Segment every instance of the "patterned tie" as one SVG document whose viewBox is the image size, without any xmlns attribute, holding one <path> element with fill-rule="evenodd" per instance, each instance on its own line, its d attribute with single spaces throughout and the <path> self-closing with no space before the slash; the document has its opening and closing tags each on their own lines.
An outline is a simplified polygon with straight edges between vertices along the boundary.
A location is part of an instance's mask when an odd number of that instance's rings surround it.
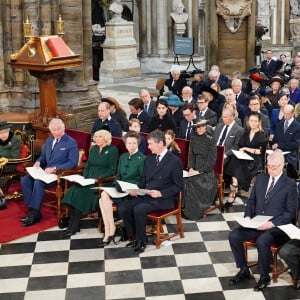
<svg viewBox="0 0 300 300">
<path fill-rule="evenodd" d="M 222 146 L 226 137 L 229 125 L 226 125 L 225 129 L 224 129 L 221 137 L 219 141 L 218 145 Z"/>
<path fill-rule="evenodd" d="M 270 194 L 272 191 L 274 187 L 275 182 L 275 178 L 273 177 L 272 176 L 272 181 L 265 196 L 265 203 L 268 202 Z"/>
<path fill-rule="evenodd" d="M 285 121 L 284 126 L 284 133 L 287 131 L 288 127 L 288 121 Z"/>
<path fill-rule="evenodd" d="M 55 139 L 55 141 L 52 146 L 52 152 L 54 150 L 59 141 L 59 139 Z"/>
<path fill-rule="evenodd" d="M 160 161 L 159 158 L 160 160 L 160 155 L 156 155 L 156 166 L 158 166 Z"/>
<path fill-rule="evenodd" d="M 191 122 L 188 122 L 187 129 L 186 130 L 185 139 L 188 139 L 190 134 L 191 128 Z"/>
</svg>

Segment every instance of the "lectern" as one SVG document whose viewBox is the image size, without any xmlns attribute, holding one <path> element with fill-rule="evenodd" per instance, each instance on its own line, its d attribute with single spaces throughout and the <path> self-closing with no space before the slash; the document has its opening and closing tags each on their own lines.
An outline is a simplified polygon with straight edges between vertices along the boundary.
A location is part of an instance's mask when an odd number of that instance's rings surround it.
<svg viewBox="0 0 300 300">
<path fill-rule="evenodd" d="M 20 51 L 11 55 L 9 64 L 15 69 L 23 69 L 28 70 L 30 74 L 38 79 L 40 95 L 40 109 L 29 115 L 29 121 L 32 123 L 36 133 L 36 141 L 43 143 L 49 134 L 48 125 L 52 117 L 59 117 L 66 123 L 68 118 L 67 114 L 57 108 L 56 84 L 56 78 L 62 73 L 64 68 L 77 67 L 81 65 L 82 61 L 79 54 L 75 54 L 65 43 L 62 38 L 56 35 L 48 36 L 31 37 L 26 44 L 22 47 Z"/>
</svg>

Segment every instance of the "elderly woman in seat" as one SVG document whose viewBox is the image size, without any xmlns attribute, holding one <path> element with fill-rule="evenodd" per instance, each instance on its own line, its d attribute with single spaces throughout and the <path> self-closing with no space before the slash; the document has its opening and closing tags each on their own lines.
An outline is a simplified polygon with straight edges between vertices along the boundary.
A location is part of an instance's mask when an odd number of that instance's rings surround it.
<svg viewBox="0 0 300 300">
<path fill-rule="evenodd" d="M 94 133 L 93 140 L 95 144 L 91 149 L 88 160 L 83 172 L 83 176 L 86 178 L 92 178 L 96 179 L 114 176 L 117 170 L 118 150 L 115 146 L 111 145 L 112 137 L 111 133 L 106 130 L 99 130 Z M 98 189 L 92 189 L 95 185 L 82 186 L 78 184 L 75 184 L 68 189 L 68 191 L 61 202 L 68 206 L 70 219 L 68 228 L 61 233 L 62 237 L 65 238 L 69 237 L 80 231 L 80 217 L 81 213 L 90 213 L 98 209 Z"/>
</svg>

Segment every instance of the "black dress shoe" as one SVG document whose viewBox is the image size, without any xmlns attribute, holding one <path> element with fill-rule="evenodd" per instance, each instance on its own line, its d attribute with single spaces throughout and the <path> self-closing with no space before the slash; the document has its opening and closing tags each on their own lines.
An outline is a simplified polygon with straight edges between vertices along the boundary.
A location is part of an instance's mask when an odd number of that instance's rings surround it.
<svg viewBox="0 0 300 300">
<path fill-rule="evenodd" d="M 127 247 L 131 247 L 135 248 L 137 245 L 137 241 L 135 240 L 133 240 L 131 241 L 124 246 Z"/>
<path fill-rule="evenodd" d="M 80 229 L 78 229 L 75 231 L 74 231 L 70 229 L 68 229 L 61 231 L 60 234 L 63 238 L 65 235 L 69 235 L 70 233 L 77 234 L 75 233 L 80 232 Z"/>
<path fill-rule="evenodd" d="M 63 239 L 64 238 L 68 238 L 71 237 L 71 236 L 76 234 L 78 232 L 76 231 L 66 231 L 65 233 L 61 235 Z"/>
<path fill-rule="evenodd" d="M 250 273 L 248 269 L 244 269 L 246 270 L 240 270 L 234 277 L 230 279 L 229 284 L 230 285 L 236 285 L 242 281 L 246 279 L 250 279 L 251 277 Z"/>
<path fill-rule="evenodd" d="M 26 219 L 22 222 L 23 226 L 26 227 L 31 226 L 37 223 L 41 220 L 41 216 L 29 215 L 28 215 Z"/>
<path fill-rule="evenodd" d="M 254 287 L 254 291 L 261 291 L 267 288 L 267 287 L 270 283 L 270 277 L 261 277 L 258 282 Z"/>
<path fill-rule="evenodd" d="M 145 248 L 146 248 L 146 246 L 145 242 L 141 241 L 137 241 L 136 247 L 134 247 L 134 251 L 137 253 L 141 253 L 144 252 Z"/>
<path fill-rule="evenodd" d="M 100 241 L 98 245 L 99 248 L 103 248 L 111 243 L 111 242 L 114 238 L 114 236 L 109 236 L 107 240 L 108 241 L 103 241 L 102 239 L 101 243 Z"/>
</svg>

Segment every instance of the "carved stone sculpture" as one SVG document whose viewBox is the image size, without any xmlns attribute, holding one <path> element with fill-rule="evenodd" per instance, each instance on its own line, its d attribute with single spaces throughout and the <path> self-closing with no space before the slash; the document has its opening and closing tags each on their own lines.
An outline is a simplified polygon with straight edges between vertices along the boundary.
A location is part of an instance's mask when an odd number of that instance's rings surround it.
<svg viewBox="0 0 300 300">
<path fill-rule="evenodd" d="M 123 7 L 121 3 L 121 0 L 114 0 L 110 6 L 109 5 L 109 9 L 112 13 L 112 17 L 110 21 L 113 22 L 123 22 L 127 21 L 123 19 L 122 16 Z"/>
<path fill-rule="evenodd" d="M 177 3 L 176 4 L 174 8 L 176 10 L 170 14 L 170 15 L 174 22 L 174 30 L 176 35 L 181 36 L 185 33 L 186 29 L 186 23 L 188 19 L 188 14 L 184 12 L 184 6 L 182 2 L 181 1 Z"/>
<path fill-rule="evenodd" d="M 234 33 L 238 31 L 243 21 L 247 16 L 251 15 L 252 0 L 216 0 L 216 6 L 217 8 L 216 13 L 222 17 L 224 19 L 226 26 L 230 32 Z"/>
<path fill-rule="evenodd" d="M 299 0 L 290 0 L 290 17 L 289 21 L 290 25 L 291 41 L 292 41 L 294 47 L 299 47 L 300 43 L 300 5 Z"/>
</svg>

